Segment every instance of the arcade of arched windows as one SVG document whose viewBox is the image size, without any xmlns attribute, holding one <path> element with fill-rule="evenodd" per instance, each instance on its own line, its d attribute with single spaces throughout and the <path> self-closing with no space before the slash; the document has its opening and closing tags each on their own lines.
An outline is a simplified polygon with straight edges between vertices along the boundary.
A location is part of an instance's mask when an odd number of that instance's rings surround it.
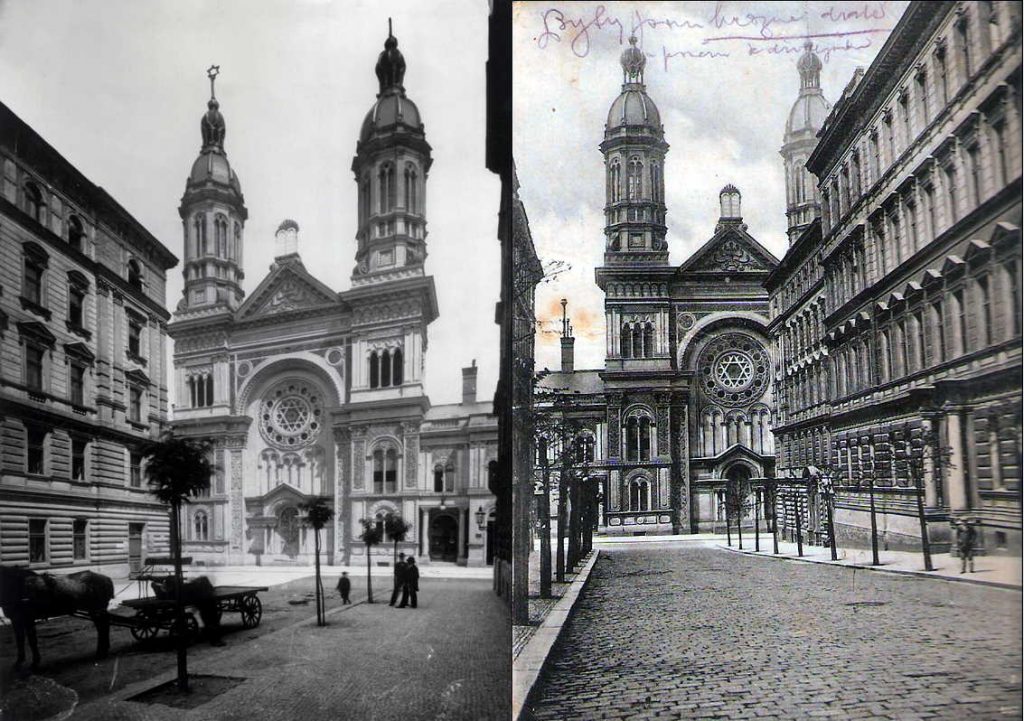
<svg viewBox="0 0 1024 721">
<path fill-rule="evenodd" d="M 779 450 L 780 472 L 795 471 L 799 474 L 799 470 L 811 465 L 820 467 L 830 464 L 831 456 L 828 431 L 823 427 L 806 429 L 791 433 L 782 434 L 778 440 L 780 446 Z"/>
<path fill-rule="evenodd" d="M 368 459 L 371 469 L 372 475 L 370 488 L 374 494 L 383 494 L 390 495 L 398 493 L 399 489 L 400 468 L 399 468 L 401 456 L 400 449 L 392 440 L 378 442 L 372 446 Z"/>
<path fill-rule="evenodd" d="M 403 384 L 404 364 L 403 354 L 401 346 L 372 350 L 368 358 L 369 387 L 372 389 L 399 386 Z"/>
<path fill-rule="evenodd" d="M 378 194 L 379 212 L 382 214 L 389 212 L 396 207 L 396 186 L 395 169 L 393 164 L 386 162 L 381 165 L 378 172 Z"/>
<path fill-rule="evenodd" d="M 189 373 L 186 380 L 191 408 L 196 408 L 212 406 L 214 403 L 214 382 L 212 373 L 208 371 L 200 372 Z"/>
<path fill-rule="evenodd" d="M 824 310 L 819 302 L 806 305 L 800 312 L 789 319 L 782 328 L 779 335 L 781 344 L 779 348 L 780 358 L 787 361 L 786 365 L 790 366 L 819 348 L 824 336 Z"/>
<path fill-rule="evenodd" d="M 629 507 L 623 510 L 644 512 L 654 510 L 657 504 L 657 483 L 644 475 L 640 475 L 633 478 L 627 482 L 624 497 L 627 501 Z"/>
<path fill-rule="evenodd" d="M 774 452 L 774 440 L 772 432 L 772 413 L 767 407 L 758 405 L 748 409 L 734 410 L 724 410 L 716 406 L 709 406 L 701 409 L 697 431 L 697 449 L 702 457 L 715 457 L 736 444 L 749 448 L 758 454 L 769 455 Z"/>
<path fill-rule="evenodd" d="M 658 455 L 657 440 L 657 427 L 654 414 L 647 407 L 640 406 L 627 410 L 623 420 L 622 457 L 628 462 L 648 462 Z"/>
<path fill-rule="evenodd" d="M 835 380 L 829 392 L 841 397 L 904 378 L 1020 337 L 1021 270 L 1019 252 L 1019 229 L 1002 225 L 993 237 L 993 245 L 979 240 L 971 241 L 965 260 L 957 256 L 949 256 L 941 271 L 927 270 L 920 283 L 910 282 L 902 293 L 893 293 L 884 301 L 876 304 L 873 320 L 864 315 L 842 327 L 833 335 L 830 373 Z"/>
<path fill-rule="evenodd" d="M 824 357 L 801 367 L 783 377 L 778 385 L 780 405 L 786 410 L 780 413 L 779 422 L 803 421 L 808 415 L 815 413 L 820 405 L 828 403 L 831 399 L 829 388 L 829 368 Z"/>
<path fill-rule="evenodd" d="M 622 324 L 620 335 L 620 358 L 654 358 L 656 348 L 655 327 L 653 322 L 646 320 L 644 321 L 631 321 Z"/>
<path fill-rule="evenodd" d="M 436 462 L 433 468 L 432 479 L 432 488 L 435 493 L 453 493 L 455 490 L 456 470 L 455 465 L 451 458 L 447 458 Z"/>
<path fill-rule="evenodd" d="M 321 493 L 324 487 L 325 451 L 319 446 L 312 446 L 301 451 L 280 451 L 272 449 L 264 449 L 258 456 L 257 469 L 264 493 L 268 492 L 284 482 L 305 493 Z"/>
</svg>

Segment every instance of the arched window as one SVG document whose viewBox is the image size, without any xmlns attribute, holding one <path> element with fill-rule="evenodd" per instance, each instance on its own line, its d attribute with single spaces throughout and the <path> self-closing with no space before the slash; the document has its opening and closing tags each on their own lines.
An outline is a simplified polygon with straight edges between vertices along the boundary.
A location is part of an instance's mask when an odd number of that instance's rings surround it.
<svg viewBox="0 0 1024 721">
<path fill-rule="evenodd" d="M 392 385 L 392 376 L 391 372 L 392 368 L 391 363 L 391 355 L 389 350 L 385 350 L 381 352 L 380 359 L 380 383 L 381 387 L 388 387 Z"/>
<path fill-rule="evenodd" d="M 646 417 L 641 417 L 639 421 L 639 461 L 648 461 L 651 457 L 651 420 Z"/>
<path fill-rule="evenodd" d="M 227 219 L 219 213 L 215 218 L 216 251 L 219 257 L 223 258 L 227 258 L 227 248 L 228 226 Z"/>
<path fill-rule="evenodd" d="M 128 262 L 127 269 L 128 282 L 131 287 L 141 290 L 142 288 L 142 274 L 140 265 L 137 260 L 133 259 Z"/>
<path fill-rule="evenodd" d="M 33 182 L 27 182 L 24 187 L 25 211 L 35 220 L 40 223 L 45 223 L 45 218 L 44 212 L 45 206 L 40 188 Z"/>
<path fill-rule="evenodd" d="M 406 165 L 404 176 L 405 198 L 405 206 L 408 211 L 412 213 L 417 212 L 417 175 L 415 166 L 410 163 Z"/>
<path fill-rule="evenodd" d="M 594 455 L 595 441 L 593 436 L 588 433 L 584 433 L 576 438 L 576 464 L 589 464 L 594 462 Z"/>
<path fill-rule="evenodd" d="M 650 504 L 649 483 L 646 481 L 631 481 L 630 488 L 630 510 L 637 511 L 646 511 L 650 510 Z"/>
<path fill-rule="evenodd" d="M 638 460 L 639 438 L 639 426 L 638 419 L 634 416 L 627 419 L 626 424 L 625 440 L 626 444 L 626 461 L 634 461 Z"/>
<path fill-rule="evenodd" d="M 395 175 L 394 168 L 390 163 L 386 163 L 380 167 L 379 176 L 380 210 L 381 213 L 386 213 L 395 207 L 396 200 L 395 195 Z"/>
<path fill-rule="evenodd" d="M 85 252 L 84 242 L 85 236 L 84 229 L 80 219 L 75 215 L 70 215 L 68 221 L 68 239 L 69 245 L 80 252 Z"/>
<path fill-rule="evenodd" d="M 631 329 L 629 324 L 623 324 L 620 335 L 620 356 L 624 358 L 629 358 L 632 356 Z"/>
<path fill-rule="evenodd" d="M 373 473 L 373 493 L 381 495 L 384 491 L 384 473 L 385 469 L 384 462 L 384 451 L 381 449 L 375 449 L 372 455 Z"/>
<path fill-rule="evenodd" d="M 639 158 L 635 157 L 629 161 L 627 180 L 627 200 L 634 201 L 641 199 L 642 191 L 642 171 L 643 167 Z"/>
<path fill-rule="evenodd" d="M 233 245 L 231 255 L 231 259 L 241 264 L 242 244 L 242 230 L 241 225 L 237 222 L 234 223 Z"/>
<path fill-rule="evenodd" d="M 433 475 L 434 481 L 433 488 L 434 492 L 439 493 L 444 492 L 445 488 L 444 479 L 444 468 L 440 463 L 435 465 Z"/>
<path fill-rule="evenodd" d="M 643 333 L 643 357 L 648 358 L 652 358 L 654 354 L 654 332 L 653 323 L 648 322 L 644 324 Z"/>
<path fill-rule="evenodd" d="M 389 448 L 385 454 L 385 465 L 384 488 L 384 493 L 393 494 L 397 492 L 397 453 L 393 448 Z"/>
<path fill-rule="evenodd" d="M 379 538 L 384 539 L 385 537 L 385 524 L 387 515 L 384 511 L 380 511 L 375 514 L 374 521 L 375 530 Z"/>
<path fill-rule="evenodd" d="M 204 213 L 198 213 L 194 219 L 194 242 L 195 256 L 198 257 L 199 255 L 209 253 L 210 249 L 207 244 L 207 237 L 205 217 Z"/>
<path fill-rule="evenodd" d="M 642 324 L 638 323 L 634 323 L 632 326 L 632 357 L 637 358 L 643 358 L 643 331 Z"/>
<path fill-rule="evenodd" d="M 208 517 L 205 511 L 199 510 L 194 514 L 193 521 L 193 540 L 200 541 L 207 541 L 209 529 L 208 526 Z"/>
<path fill-rule="evenodd" d="M 379 371 L 379 360 L 377 351 L 373 351 L 370 355 L 369 360 L 369 380 L 370 388 L 377 388 L 380 386 Z"/>
<path fill-rule="evenodd" d="M 621 168 L 618 158 L 612 160 L 609 169 L 609 190 L 608 194 L 610 202 L 617 202 L 621 200 Z"/>
<path fill-rule="evenodd" d="M 651 165 L 651 192 L 652 200 L 657 201 L 661 200 L 661 195 L 662 191 L 661 186 L 661 179 L 660 175 L 661 171 L 659 164 L 655 163 Z"/>
<path fill-rule="evenodd" d="M 392 385 L 397 386 L 401 385 L 403 382 L 403 355 L 401 349 L 395 349 L 392 354 Z"/>
</svg>

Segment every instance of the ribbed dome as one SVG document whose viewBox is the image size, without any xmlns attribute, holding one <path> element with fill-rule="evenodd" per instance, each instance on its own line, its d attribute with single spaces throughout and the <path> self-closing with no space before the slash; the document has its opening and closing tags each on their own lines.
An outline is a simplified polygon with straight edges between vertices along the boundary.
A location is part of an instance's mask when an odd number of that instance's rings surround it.
<svg viewBox="0 0 1024 721">
<path fill-rule="evenodd" d="M 422 133 L 423 129 L 419 111 L 416 105 L 401 92 L 393 89 L 385 93 L 379 97 L 364 119 L 360 133 L 360 141 L 367 141 L 375 131 L 381 132 L 393 130 L 401 126 L 410 130 Z"/>
<path fill-rule="evenodd" d="M 789 115 L 786 126 L 786 137 L 796 133 L 807 132 L 817 133 L 824 123 L 831 109 L 831 106 L 820 91 L 809 93 L 801 93 L 794 105 Z"/>
<path fill-rule="evenodd" d="M 613 103 L 609 111 L 607 123 L 607 129 L 616 128 L 622 126 L 645 126 L 655 129 L 661 129 L 660 113 L 652 100 L 640 86 L 633 84 L 629 84 Z"/>
<path fill-rule="evenodd" d="M 240 184 L 225 155 L 219 152 L 207 151 L 200 154 L 193 164 L 188 181 L 189 186 L 204 184 L 209 181 L 223 185 L 229 185 L 240 193 Z"/>
</svg>

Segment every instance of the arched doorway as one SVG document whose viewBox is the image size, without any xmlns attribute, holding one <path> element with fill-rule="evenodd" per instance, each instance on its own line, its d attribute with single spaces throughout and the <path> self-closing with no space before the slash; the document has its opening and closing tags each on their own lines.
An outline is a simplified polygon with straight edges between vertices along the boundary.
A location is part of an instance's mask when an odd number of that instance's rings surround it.
<svg viewBox="0 0 1024 721">
<path fill-rule="evenodd" d="M 741 520 L 750 516 L 753 506 L 753 500 L 751 496 L 751 471 L 746 465 L 739 463 L 729 468 L 726 473 L 726 504 L 732 504 L 731 512 L 734 521 L 738 515 Z"/>
<path fill-rule="evenodd" d="M 429 554 L 431 561 L 458 562 L 458 522 L 453 516 L 446 514 L 438 514 L 431 519 L 429 529 Z"/>
<path fill-rule="evenodd" d="M 288 506 L 281 511 L 278 517 L 277 530 L 281 547 L 281 553 L 293 559 L 298 556 L 300 548 L 300 531 L 298 515 L 298 510 L 293 506 Z"/>
</svg>

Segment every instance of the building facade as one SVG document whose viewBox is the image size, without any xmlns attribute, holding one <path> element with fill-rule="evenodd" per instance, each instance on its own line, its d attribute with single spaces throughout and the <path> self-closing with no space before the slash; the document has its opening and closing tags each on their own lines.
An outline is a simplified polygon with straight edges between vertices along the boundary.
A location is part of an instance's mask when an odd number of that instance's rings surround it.
<svg viewBox="0 0 1024 721">
<path fill-rule="evenodd" d="M 186 553 L 208 564 L 306 563 L 312 561 L 313 535 L 304 522 L 304 505 L 319 497 L 336 511 L 324 544 L 329 562 L 348 563 L 367 553 L 359 538 L 363 518 L 381 526 L 387 514 L 399 514 L 413 527 L 398 548 L 424 561 L 482 565 L 491 561 L 495 499 L 488 486 L 497 454 L 497 424 L 489 402 L 476 401 L 476 364 L 464 369 L 462 403 L 432 406 L 423 389 L 428 326 L 438 315 L 433 279 L 425 273 L 427 225 L 426 184 L 433 157 L 418 110 L 403 86 L 406 64 L 390 33 L 375 67 L 380 93 L 364 120 L 351 166 L 356 182 L 358 211 L 357 248 L 350 290 L 338 293 L 315 278 L 300 260 L 298 223 L 286 219 L 275 234 L 276 257 L 269 273 L 247 297 L 242 290 L 246 211 L 240 183 L 224 151 L 225 123 L 214 96 L 201 122 L 202 144 L 179 207 L 185 240 L 185 290 L 169 330 L 175 341 L 174 382 L 179 403 L 173 412 L 176 433 L 214 440 L 217 470 L 209 495 L 190 504 L 182 529 Z M 391 559 L 391 543 L 371 549 L 383 564 Z"/>
<path fill-rule="evenodd" d="M 824 122 L 806 166 L 817 177 L 821 203 L 820 230 L 811 225 L 783 261 L 786 272 L 772 279 L 773 336 L 786 367 L 780 369 L 784 419 L 778 429 L 781 466 L 795 468 L 818 462 L 833 474 L 837 486 L 836 533 L 841 542 L 866 543 L 870 525 L 869 496 L 875 496 L 877 530 L 885 547 L 918 548 L 921 541 L 916 503 L 921 488 L 931 541 L 949 543 L 949 519 L 976 519 L 985 548 L 1020 550 L 1021 317 L 1020 312 L 1021 205 L 1020 102 L 1021 80 L 1020 4 L 1008 2 L 912 2 L 869 69 L 857 72 Z"/>
<path fill-rule="evenodd" d="M 145 555 L 168 552 L 168 510 L 148 493 L 141 462 L 143 446 L 160 435 L 167 425 L 165 277 L 178 259 L 115 200 L 89 180 L 8 108 L 0 103 L 0 160 L 3 170 L 0 204 L 0 441 L 0 563 L 75 570 L 89 568 L 120 577 L 141 565 Z"/>
<path fill-rule="evenodd" d="M 606 351 L 604 369 L 576 370 L 573 363 L 573 338 L 568 320 L 563 328 L 563 369 L 543 379 L 544 408 L 578 425 L 589 474 L 601 481 L 605 530 L 609 533 L 693 533 L 725 527 L 724 493 L 727 482 L 762 478 L 774 473 L 773 424 L 774 404 L 768 343 L 768 296 L 762 283 L 779 261 L 750 235 L 742 218 L 740 190 L 730 184 L 721 190 L 719 219 L 710 238 L 680 267 L 670 265 L 666 239 L 665 160 L 668 150 L 660 115 L 644 84 L 645 57 L 633 37 L 622 55 L 623 85 L 609 112 L 601 147 L 606 169 L 605 252 L 603 265 L 596 269 L 596 281 L 605 294 Z"/>
</svg>

